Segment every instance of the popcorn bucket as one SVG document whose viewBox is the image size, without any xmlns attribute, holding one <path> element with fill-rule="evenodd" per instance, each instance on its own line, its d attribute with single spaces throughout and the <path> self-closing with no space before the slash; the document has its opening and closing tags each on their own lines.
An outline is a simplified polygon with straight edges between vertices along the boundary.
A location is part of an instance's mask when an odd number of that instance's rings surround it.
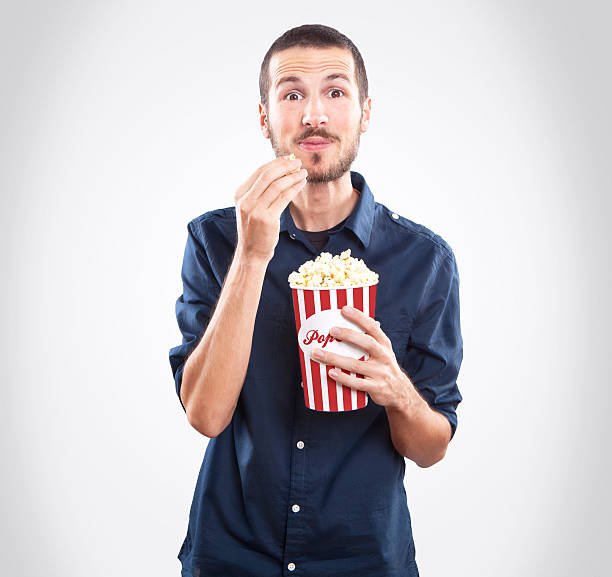
<svg viewBox="0 0 612 577">
<path fill-rule="evenodd" d="M 350 343 L 336 339 L 329 334 L 329 330 L 334 326 L 350 328 L 361 332 L 365 332 L 360 326 L 344 317 L 341 311 L 343 306 L 348 305 L 360 310 L 373 318 L 375 313 L 376 283 L 367 285 L 338 288 L 297 288 L 291 285 L 302 374 L 302 384 L 306 407 L 319 411 L 346 411 L 359 409 L 367 405 L 368 397 L 364 391 L 358 391 L 338 383 L 328 374 L 333 365 L 326 365 L 311 358 L 311 352 L 317 348 L 361 360 L 366 360 L 369 355 L 362 349 Z M 343 373 L 362 378 L 364 376 L 341 369 Z"/>
</svg>

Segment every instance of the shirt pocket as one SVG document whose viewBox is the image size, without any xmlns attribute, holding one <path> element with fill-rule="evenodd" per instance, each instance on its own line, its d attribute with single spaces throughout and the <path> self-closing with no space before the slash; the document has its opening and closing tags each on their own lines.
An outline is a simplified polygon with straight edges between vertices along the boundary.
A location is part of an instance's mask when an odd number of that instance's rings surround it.
<svg viewBox="0 0 612 577">
<path fill-rule="evenodd" d="M 294 317 L 285 314 L 281 311 L 266 309 L 258 313 L 255 322 L 249 367 L 256 370 L 257 376 L 261 376 L 262 372 L 266 374 L 273 372 L 275 367 L 285 367 L 288 362 L 295 361 L 290 357 L 298 355 L 296 329 Z"/>
</svg>

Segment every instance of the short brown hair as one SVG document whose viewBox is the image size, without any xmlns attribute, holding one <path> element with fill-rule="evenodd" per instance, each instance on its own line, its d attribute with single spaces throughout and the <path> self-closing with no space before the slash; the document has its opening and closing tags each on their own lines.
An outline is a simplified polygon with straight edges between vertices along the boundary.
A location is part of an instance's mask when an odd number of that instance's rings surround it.
<svg viewBox="0 0 612 577">
<path fill-rule="evenodd" d="M 359 91 L 359 101 L 362 106 L 368 95 L 368 82 L 364 62 L 358 49 L 350 39 L 335 29 L 330 27 L 318 24 L 309 24 L 290 29 L 273 42 L 262 62 L 259 79 L 260 99 L 262 104 L 267 108 L 268 104 L 268 95 L 270 86 L 269 63 L 272 56 L 276 53 L 296 46 L 320 48 L 337 47 L 348 49 L 352 54 L 354 59 L 356 80 Z"/>
</svg>

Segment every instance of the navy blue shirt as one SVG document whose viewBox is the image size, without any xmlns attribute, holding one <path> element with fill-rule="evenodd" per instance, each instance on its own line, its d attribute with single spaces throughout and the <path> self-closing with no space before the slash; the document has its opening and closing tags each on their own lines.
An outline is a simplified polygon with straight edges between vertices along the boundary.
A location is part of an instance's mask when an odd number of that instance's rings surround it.
<svg viewBox="0 0 612 577">
<path fill-rule="evenodd" d="M 330 577 L 410 577 L 419 575 L 404 484 L 405 460 L 393 447 L 386 410 L 371 400 L 361 409 L 342 412 L 320 412 L 305 407 L 289 273 L 320 254 L 294 224 L 288 206 L 281 216 L 279 242 L 267 269 L 255 322 L 251 354 L 241 393 L 231 422 L 221 434 L 209 441 L 197 480 L 186 536 L 178 554 L 184 577 L 269 577 L 273 576 Z M 356 206 L 342 226 L 331 229 L 324 251 L 337 254 L 347 249 L 379 275 L 375 317 L 391 341 L 398 362 L 426 401 L 449 420 L 453 435 L 457 426 L 456 407 L 462 399 L 456 383 L 462 357 L 459 306 L 459 279 L 454 254 L 446 241 L 426 228 L 400 216 L 375 200 L 362 175 L 351 171 L 352 186 L 361 193 Z M 230 265 L 237 240 L 235 207 L 210 211 L 190 221 L 182 271 L 183 293 L 176 302 L 176 314 L 183 342 L 170 350 L 170 361 L 179 400 L 183 365 L 206 329 Z"/>
</svg>

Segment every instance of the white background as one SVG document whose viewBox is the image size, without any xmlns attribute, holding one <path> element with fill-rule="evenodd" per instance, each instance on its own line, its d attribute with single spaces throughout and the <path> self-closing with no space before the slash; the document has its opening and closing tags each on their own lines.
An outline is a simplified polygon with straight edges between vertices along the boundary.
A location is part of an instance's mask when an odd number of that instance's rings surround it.
<svg viewBox="0 0 612 577">
<path fill-rule="evenodd" d="M 180 575 L 177 554 L 185 534 L 192 495 L 206 440 L 190 427 L 176 398 L 167 351 L 181 342 L 173 307 L 182 290 L 180 271 L 189 220 L 210 209 L 233 205 L 233 190 L 274 153 L 258 129 L 258 68 L 269 45 L 287 29 L 306 23 L 322 23 L 338 28 L 357 44 L 366 62 L 373 100 L 371 129 L 363 136 L 355 168 L 365 176 L 378 202 L 440 234 L 453 248 L 460 268 L 464 360 L 458 383 L 465 400 L 458 408 L 459 427 L 444 460 L 426 470 L 407 460 L 406 486 L 422 576 L 609 576 L 611 486 L 609 435 L 610 387 L 610 237 L 606 227 L 610 212 L 611 103 L 609 4 L 603 1 L 461 1 L 251 3 L 30 1 L 3 3 L 0 15 L 0 139 L 2 322 L 0 573 L 14 577 Z"/>
</svg>

